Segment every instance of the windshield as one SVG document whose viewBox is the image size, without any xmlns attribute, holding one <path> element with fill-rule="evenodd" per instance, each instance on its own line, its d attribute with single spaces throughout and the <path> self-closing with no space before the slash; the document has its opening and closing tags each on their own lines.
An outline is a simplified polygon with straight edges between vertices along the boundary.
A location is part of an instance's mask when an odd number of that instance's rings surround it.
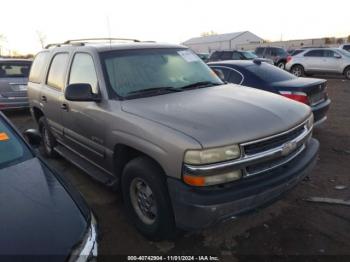
<svg viewBox="0 0 350 262">
<path fill-rule="evenodd" d="M 0 78 L 22 77 L 28 77 L 30 69 L 31 63 L 32 62 L 20 62 L 16 61 L 10 62 L 1 62 L 0 60 Z"/>
<path fill-rule="evenodd" d="M 0 116 L 0 169 L 22 162 L 32 157 L 31 153 L 27 147 L 23 142 L 20 137 L 18 137 L 12 129 L 8 127 Z"/>
<path fill-rule="evenodd" d="M 253 64 L 249 66 L 246 67 L 246 69 L 264 81 L 268 83 L 275 82 L 291 80 L 297 78 L 297 77 L 290 73 L 275 66 L 266 63 L 262 63 L 258 65 Z"/>
<path fill-rule="evenodd" d="M 118 96 L 125 97 L 134 93 L 140 93 L 144 91 L 164 88 L 164 91 L 172 91 L 196 84 L 201 83 L 205 84 L 210 87 L 210 83 L 214 84 L 222 84 L 222 81 L 213 72 L 198 56 L 188 49 L 143 49 L 141 50 L 129 50 L 106 52 L 101 54 L 107 79 L 110 87 Z"/>
<path fill-rule="evenodd" d="M 253 59 L 257 58 L 257 56 L 251 52 L 245 51 L 243 51 L 242 54 L 243 54 L 245 58 L 249 59 Z"/>
</svg>

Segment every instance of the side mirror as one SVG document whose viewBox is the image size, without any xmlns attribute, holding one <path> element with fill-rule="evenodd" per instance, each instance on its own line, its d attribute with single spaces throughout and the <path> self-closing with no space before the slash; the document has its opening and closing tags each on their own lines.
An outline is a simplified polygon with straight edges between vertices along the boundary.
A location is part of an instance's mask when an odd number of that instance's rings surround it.
<svg viewBox="0 0 350 262">
<path fill-rule="evenodd" d="M 334 58 L 340 59 L 342 56 L 336 53 L 334 54 Z"/>
<path fill-rule="evenodd" d="M 29 143 L 32 147 L 36 148 L 40 146 L 41 142 L 41 135 L 39 131 L 35 129 L 29 129 L 25 131 L 24 130 L 23 135 L 25 138 Z"/>
<path fill-rule="evenodd" d="M 100 96 L 95 94 L 92 92 L 92 88 L 90 84 L 82 83 L 77 83 L 75 84 L 71 84 L 66 87 L 65 92 L 65 98 L 70 101 L 93 101 L 97 102 L 101 100 Z"/>
</svg>

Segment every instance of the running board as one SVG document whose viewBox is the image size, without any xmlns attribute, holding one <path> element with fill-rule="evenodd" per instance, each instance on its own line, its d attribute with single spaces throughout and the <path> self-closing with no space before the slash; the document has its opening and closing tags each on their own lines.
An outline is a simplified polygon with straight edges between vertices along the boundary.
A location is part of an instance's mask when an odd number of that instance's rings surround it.
<svg viewBox="0 0 350 262">
<path fill-rule="evenodd" d="M 94 179 L 106 185 L 110 186 L 114 186 L 116 183 L 117 179 L 108 174 L 86 160 L 80 157 L 76 154 L 67 148 L 61 145 L 57 145 L 54 149 L 59 154 L 68 161 L 70 162 L 74 165 L 81 169 L 89 175 Z"/>
</svg>

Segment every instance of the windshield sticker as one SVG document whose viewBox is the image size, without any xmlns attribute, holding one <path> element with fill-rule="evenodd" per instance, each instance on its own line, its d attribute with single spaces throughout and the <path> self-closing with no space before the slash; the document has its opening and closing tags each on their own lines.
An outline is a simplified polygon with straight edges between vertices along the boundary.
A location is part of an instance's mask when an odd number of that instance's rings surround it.
<svg viewBox="0 0 350 262">
<path fill-rule="evenodd" d="M 9 140 L 9 136 L 4 132 L 0 132 L 0 141 L 8 141 Z"/>
<path fill-rule="evenodd" d="M 185 61 L 190 62 L 195 62 L 200 60 L 199 57 L 192 52 L 188 50 L 184 50 L 182 51 L 178 51 L 178 53 Z"/>
</svg>

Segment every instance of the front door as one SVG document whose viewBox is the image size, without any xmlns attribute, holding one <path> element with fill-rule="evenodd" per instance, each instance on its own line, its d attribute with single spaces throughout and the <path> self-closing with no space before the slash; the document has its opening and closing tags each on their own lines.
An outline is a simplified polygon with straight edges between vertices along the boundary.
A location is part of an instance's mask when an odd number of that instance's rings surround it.
<svg viewBox="0 0 350 262">
<path fill-rule="evenodd" d="M 65 108 L 62 112 L 62 116 L 64 125 L 64 144 L 73 151 L 82 157 L 92 162 L 100 167 L 104 166 L 105 160 L 105 140 L 104 119 L 100 117 L 101 111 L 99 103 L 95 102 L 88 102 L 70 101 L 63 99 L 62 103 Z M 86 53 L 76 53 L 73 58 L 68 80 L 68 85 L 70 84 L 83 83 L 90 84 L 94 93 L 98 94 L 98 81 L 93 59 L 92 56 Z"/>
</svg>

